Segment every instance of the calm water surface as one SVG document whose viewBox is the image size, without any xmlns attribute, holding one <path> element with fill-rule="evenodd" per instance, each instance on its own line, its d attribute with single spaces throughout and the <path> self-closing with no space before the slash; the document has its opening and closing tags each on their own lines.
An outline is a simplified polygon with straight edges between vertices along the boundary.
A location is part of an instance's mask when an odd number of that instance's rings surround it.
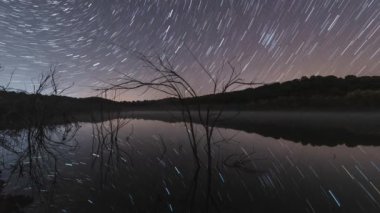
<svg viewBox="0 0 380 213">
<path fill-rule="evenodd" d="M 354 147 L 339 145 L 334 147 L 305 145 L 288 140 L 276 139 L 242 131 L 220 128 L 216 130 L 212 154 L 212 167 L 208 168 L 205 144 L 199 143 L 200 162 L 201 166 L 197 166 L 182 123 L 168 123 L 159 121 L 120 119 L 98 123 L 82 123 L 56 127 L 47 127 L 39 130 L 3 131 L 0 135 L 0 178 L 3 184 L 1 189 L 0 206 L 9 211 L 21 210 L 27 212 L 205 212 L 376 212 L 380 212 L 380 147 L 359 145 Z"/>
</svg>

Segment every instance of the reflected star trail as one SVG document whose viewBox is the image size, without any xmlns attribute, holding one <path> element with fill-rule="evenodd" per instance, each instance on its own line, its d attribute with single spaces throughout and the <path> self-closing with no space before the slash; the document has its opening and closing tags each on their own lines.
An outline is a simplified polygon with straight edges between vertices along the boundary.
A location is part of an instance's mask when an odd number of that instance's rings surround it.
<svg viewBox="0 0 380 213">
<path fill-rule="evenodd" d="M 178 70 L 206 94 L 208 81 L 202 81 L 198 65 L 184 47 L 186 45 L 212 73 L 218 70 L 225 60 L 229 60 L 238 68 L 242 70 L 245 78 L 263 82 L 283 81 L 310 75 L 380 75 L 380 0 L 346 0 L 342 1 L 324 0 L 283 0 L 279 1 L 263 0 L 182 0 L 172 1 L 150 0 L 97 0 L 93 1 L 81 0 L 68 0 L 64 1 L 42 0 L 29 1 L 23 0 L 0 0 L 0 63 L 4 70 L 0 76 L 0 84 L 7 82 L 11 72 L 15 70 L 12 84 L 13 88 L 30 90 L 34 79 L 42 72 L 47 70 L 51 64 L 59 64 L 59 70 L 65 82 L 76 82 L 68 95 L 75 96 L 86 96 L 94 94 L 93 88 L 102 85 L 102 81 L 119 77 L 121 72 L 145 78 L 149 75 L 142 65 L 126 49 L 150 54 L 155 53 L 169 56 Z M 127 100 L 142 98 L 150 98 L 148 94 L 143 97 L 128 93 Z"/>
</svg>

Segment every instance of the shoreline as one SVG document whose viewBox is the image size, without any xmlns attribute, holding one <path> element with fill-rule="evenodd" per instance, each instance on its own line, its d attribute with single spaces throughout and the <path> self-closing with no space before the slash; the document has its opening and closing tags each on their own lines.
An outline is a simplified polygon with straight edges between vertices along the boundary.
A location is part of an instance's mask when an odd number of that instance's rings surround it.
<svg viewBox="0 0 380 213">
<path fill-rule="evenodd" d="M 365 145 L 369 145 L 380 146 L 380 112 L 338 112 L 340 113 L 317 111 L 313 112 L 264 111 L 226 111 L 214 127 L 219 128 L 224 128 L 258 134 L 263 136 L 303 143 L 304 144 L 333 146 L 343 144 L 348 146 Z M 171 123 L 179 123 L 184 121 L 179 111 L 124 111 L 122 112 L 110 112 L 108 113 L 94 112 L 86 114 L 82 113 L 68 117 L 56 117 L 43 124 L 39 123 L 39 125 L 62 125 L 72 123 L 97 123 L 110 120 L 119 119 L 125 119 L 155 121 L 159 121 Z M 24 123 L 14 123 L 13 126 L 0 126 L 0 130 L 21 130 L 27 128 L 25 121 Z M 197 113 L 193 118 L 194 123 L 200 125 L 200 122 Z"/>
</svg>

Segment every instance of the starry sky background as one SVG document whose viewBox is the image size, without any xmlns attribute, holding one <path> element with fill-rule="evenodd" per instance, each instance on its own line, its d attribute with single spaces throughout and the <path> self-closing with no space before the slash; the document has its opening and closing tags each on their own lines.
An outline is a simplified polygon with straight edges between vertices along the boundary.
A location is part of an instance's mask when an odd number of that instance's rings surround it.
<svg viewBox="0 0 380 213">
<path fill-rule="evenodd" d="M 151 74 L 129 51 L 138 51 L 148 54 L 154 53 L 170 57 L 178 72 L 182 73 L 201 93 L 207 93 L 209 82 L 202 73 L 197 63 L 190 55 L 186 45 L 212 73 L 220 68 L 225 60 L 231 61 L 237 68 L 242 70 L 244 79 L 262 82 L 283 81 L 310 75 L 380 75 L 380 0 L 374 0 L 91 0 L 0 0 L 0 60 L 3 70 L 0 74 L 0 84 L 7 82 L 11 72 L 15 70 L 11 87 L 30 91 L 39 74 L 48 70 L 51 64 L 57 64 L 61 80 L 69 85 L 72 81 L 76 84 L 65 95 L 80 97 L 94 95 L 93 89 L 102 85 L 104 81 L 118 78 L 121 72 L 148 79 Z M 142 95 L 137 92 L 129 92 L 123 97 L 127 100 L 157 98 L 155 94 L 149 93 Z"/>
</svg>

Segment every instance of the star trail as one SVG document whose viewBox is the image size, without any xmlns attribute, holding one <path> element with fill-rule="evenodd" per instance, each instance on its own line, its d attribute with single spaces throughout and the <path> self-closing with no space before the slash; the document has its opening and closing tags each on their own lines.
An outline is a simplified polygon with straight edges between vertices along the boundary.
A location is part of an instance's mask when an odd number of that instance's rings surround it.
<svg viewBox="0 0 380 213">
<path fill-rule="evenodd" d="M 175 65 L 176 70 L 185 76 L 202 91 L 207 91 L 208 81 L 202 79 L 199 66 L 184 46 L 188 47 L 212 73 L 216 72 L 227 59 L 243 72 L 244 78 L 262 82 L 274 82 L 314 75 L 380 75 L 380 1 L 376 0 L 195 0 L 65 0 L 0 0 L 0 63 L 3 69 L 0 73 L 0 84 L 6 83 L 9 79 L 11 72 L 15 72 L 11 86 L 16 89 L 32 90 L 34 80 L 42 72 L 48 70 L 51 64 L 57 65 L 63 81 L 69 83 L 74 82 L 75 86 L 69 91 L 68 95 L 81 97 L 95 94 L 93 88 L 101 86 L 105 80 L 120 78 L 120 72 L 145 78 L 150 74 L 129 51 L 140 51 L 147 54 L 156 54 L 168 56 Z M 150 98 L 148 94 L 143 97 L 128 93 L 128 100 L 143 98 Z"/>
</svg>

